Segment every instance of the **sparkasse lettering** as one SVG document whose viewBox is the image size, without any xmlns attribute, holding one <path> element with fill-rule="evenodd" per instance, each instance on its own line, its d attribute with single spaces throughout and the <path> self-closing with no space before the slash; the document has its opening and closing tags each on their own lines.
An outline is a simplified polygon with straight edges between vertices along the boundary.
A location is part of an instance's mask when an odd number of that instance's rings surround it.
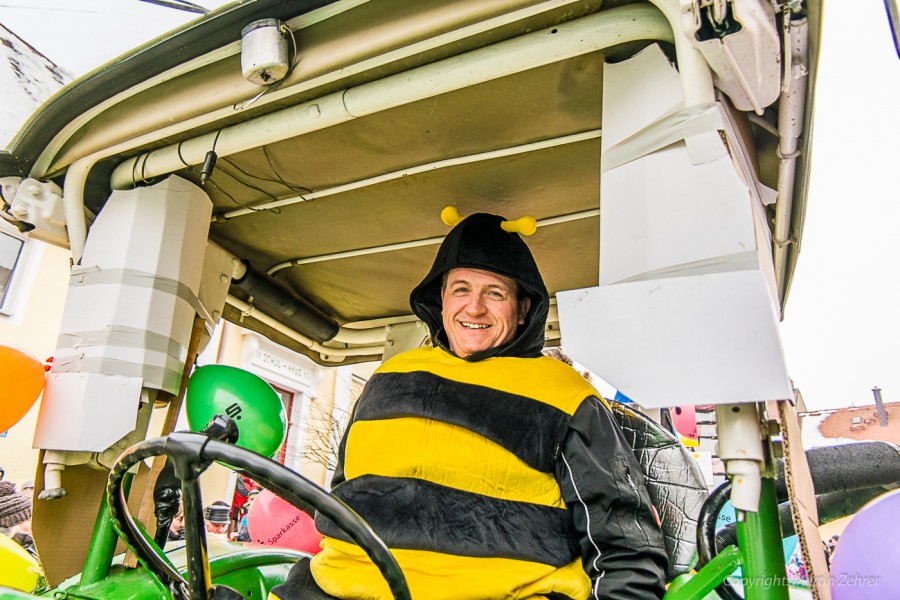
<svg viewBox="0 0 900 600">
<path fill-rule="evenodd" d="M 286 533 L 296 524 L 300 521 L 302 515 L 298 514 L 289 522 L 280 528 L 279 533 L 272 537 L 268 539 L 268 544 L 275 545 L 280 538 Z"/>
</svg>

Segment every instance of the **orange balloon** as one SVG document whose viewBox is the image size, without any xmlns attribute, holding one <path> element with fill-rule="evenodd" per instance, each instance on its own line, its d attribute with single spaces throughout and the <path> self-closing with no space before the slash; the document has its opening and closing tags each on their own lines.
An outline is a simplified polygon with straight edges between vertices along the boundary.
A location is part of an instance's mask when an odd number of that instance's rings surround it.
<svg viewBox="0 0 900 600">
<path fill-rule="evenodd" d="M 0 404 L 0 432 L 6 431 L 20 420 L 28 411 L 40 395 L 45 383 L 45 373 L 42 363 L 32 355 L 19 349 L 0 345 Z"/>
</svg>

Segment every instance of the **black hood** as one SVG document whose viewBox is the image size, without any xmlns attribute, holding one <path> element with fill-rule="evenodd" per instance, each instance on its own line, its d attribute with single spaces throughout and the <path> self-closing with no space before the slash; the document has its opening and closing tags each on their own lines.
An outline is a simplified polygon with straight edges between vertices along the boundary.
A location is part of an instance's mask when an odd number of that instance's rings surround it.
<svg viewBox="0 0 900 600">
<path fill-rule="evenodd" d="M 519 327 L 515 337 L 502 345 L 469 356 L 466 360 L 477 361 L 494 356 L 539 357 L 544 344 L 544 333 L 549 307 L 549 296 L 537 266 L 528 247 L 518 234 L 504 231 L 500 226 L 506 219 L 497 215 L 478 213 L 467 217 L 453 228 L 441 245 L 431 269 L 419 285 L 410 294 L 410 305 L 413 313 L 426 323 L 435 344 L 449 351 L 449 345 L 442 323 L 441 294 L 442 275 L 452 268 L 473 268 L 492 272 L 515 280 L 523 293 L 531 299 L 531 306 L 523 325 Z"/>
</svg>

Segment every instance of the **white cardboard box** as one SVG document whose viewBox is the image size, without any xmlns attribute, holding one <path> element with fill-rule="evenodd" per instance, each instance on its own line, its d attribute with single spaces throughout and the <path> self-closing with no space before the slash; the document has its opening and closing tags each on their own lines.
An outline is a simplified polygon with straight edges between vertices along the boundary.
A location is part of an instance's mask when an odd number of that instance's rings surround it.
<svg viewBox="0 0 900 600">
<path fill-rule="evenodd" d="M 755 204 L 758 194 L 748 184 L 744 164 L 731 154 L 740 151 L 741 144 L 726 145 L 721 136 L 731 134 L 722 106 L 683 107 L 677 73 L 657 47 L 650 47 L 629 61 L 606 66 L 604 88 L 599 287 L 557 293 L 557 301 L 564 351 L 640 405 L 652 408 L 682 404 L 721 404 L 791 398 L 792 388 L 786 369 L 779 333 L 780 308 L 775 296 L 771 254 Z"/>
<path fill-rule="evenodd" d="M 93 224 L 87 239 L 81 265 L 73 267 L 54 363 L 44 395 L 35 438 L 35 447 L 71 450 L 98 450 L 129 433 L 134 427 L 142 387 L 177 393 L 189 343 L 206 250 L 212 203 L 202 190 L 181 178 L 171 177 L 154 186 L 113 193 Z"/>
</svg>

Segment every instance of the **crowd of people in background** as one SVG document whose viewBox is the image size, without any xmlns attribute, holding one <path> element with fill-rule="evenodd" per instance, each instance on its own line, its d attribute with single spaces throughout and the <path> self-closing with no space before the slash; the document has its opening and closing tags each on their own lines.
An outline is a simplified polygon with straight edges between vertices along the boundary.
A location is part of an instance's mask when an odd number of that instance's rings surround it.
<svg viewBox="0 0 900 600">
<path fill-rule="evenodd" d="M 233 504 L 218 500 L 205 507 L 203 512 L 205 529 L 208 539 L 219 539 L 240 542 L 251 542 L 247 524 L 247 518 L 250 506 L 261 491 L 257 489 L 245 490 L 245 494 Z M 183 509 L 181 506 L 169 525 L 168 541 L 184 541 L 184 516 Z"/>
<path fill-rule="evenodd" d="M 241 477 L 236 488 L 234 500 L 232 504 L 219 500 L 213 502 L 205 507 L 203 512 L 205 529 L 208 539 L 218 539 L 239 542 L 251 542 L 247 522 L 250 506 L 259 494 L 261 490 L 251 481 Z M 169 526 L 168 541 L 179 541 L 184 540 L 184 519 L 183 508 L 179 508 L 178 513 L 173 517 Z"/>
</svg>

